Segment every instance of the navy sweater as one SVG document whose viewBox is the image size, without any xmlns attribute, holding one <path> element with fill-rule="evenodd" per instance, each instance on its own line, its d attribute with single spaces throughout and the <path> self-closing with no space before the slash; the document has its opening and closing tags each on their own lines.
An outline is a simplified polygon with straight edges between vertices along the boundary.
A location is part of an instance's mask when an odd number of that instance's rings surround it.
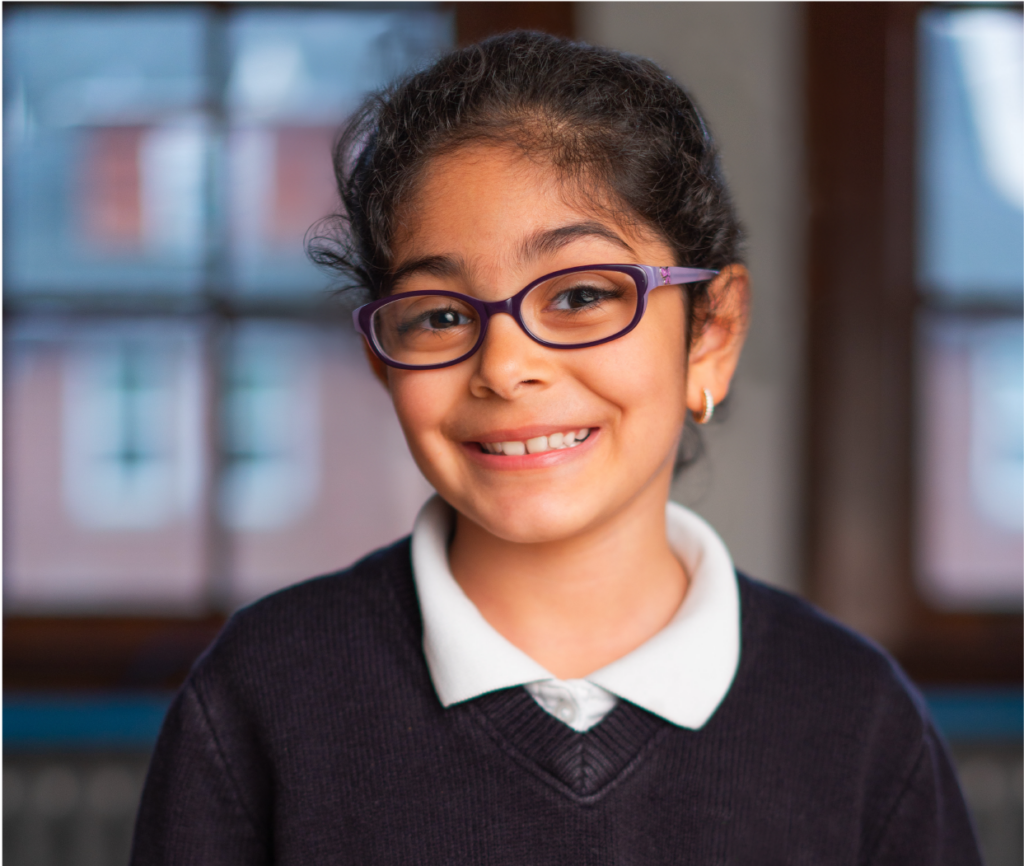
<svg viewBox="0 0 1024 866">
<path fill-rule="evenodd" d="M 742 656 L 735 682 L 721 706 L 700 731 L 682 729 L 623 701 L 593 730 L 578 734 L 542 710 L 522 687 L 500 691 L 444 710 L 434 692 L 421 648 L 422 630 L 406 539 L 342 572 L 289 588 L 238 612 L 196 665 L 167 715 L 151 765 L 139 813 L 132 858 L 134 866 L 200 864 L 475 864 L 529 866 L 597 864 L 814 864 L 946 864 L 964 866 L 980 862 L 973 833 L 946 751 L 915 691 L 887 656 L 798 600 L 741 576 Z"/>
</svg>

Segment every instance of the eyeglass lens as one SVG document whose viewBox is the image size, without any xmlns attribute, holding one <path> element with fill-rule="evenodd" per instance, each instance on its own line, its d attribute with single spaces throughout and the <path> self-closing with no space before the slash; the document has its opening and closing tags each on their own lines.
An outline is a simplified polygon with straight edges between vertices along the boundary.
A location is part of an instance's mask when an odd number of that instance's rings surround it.
<svg viewBox="0 0 1024 866">
<path fill-rule="evenodd" d="M 615 271 L 594 270 L 560 275 L 538 284 L 522 299 L 521 314 L 523 324 L 533 336 L 548 343 L 567 346 L 583 345 L 615 336 L 629 326 L 636 313 L 639 296 L 637 284 L 631 275 Z M 371 320 L 375 342 L 387 357 L 401 364 L 412 366 L 432 366 L 460 358 L 471 350 L 479 338 L 481 324 L 479 314 L 471 305 L 454 297 L 398 295 L 375 311 Z"/>
</svg>

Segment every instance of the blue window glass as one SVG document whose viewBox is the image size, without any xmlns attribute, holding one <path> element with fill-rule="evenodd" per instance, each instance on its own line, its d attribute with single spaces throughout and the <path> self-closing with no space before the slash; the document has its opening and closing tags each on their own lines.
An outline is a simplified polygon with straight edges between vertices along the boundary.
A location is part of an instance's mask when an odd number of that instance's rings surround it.
<svg viewBox="0 0 1024 866">
<path fill-rule="evenodd" d="M 1008 9 L 929 10 L 921 18 L 920 32 L 918 258 L 918 282 L 926 291 L 955 296 L 1011 295 L 1019 299 L 1024 283 L 1024 123 L 1022 103 L 1022 44 L 1024 37 L 1021 13 Z"/>
<path fill-rule="evenodd" d="M 338 208 L 330 152 L 339 121 L 354 109 L 366 93 L 384 85 L 401 72 L 424 64 L 454 42 L 453 17 L 432 9 L 407 7 L 393 11 L 374 9 L 324 10 L 246 9 L 231 17 L 229 36 L 231 62 L 226 97 L 230 127 L 227 139 L 232 280 L 234 291 L 249 297 L 312 295 L 322 294 L 326 278 L 305 259 L 303 238 L 312 224 Z"/>
<path fill-rule="evenodd" d="M 105 295 L 141 291 L 178 294 L 197 291 L 202 282 L 209 224 L 205 195 L 210 129 L 202 108 L 208 92 L 204 64 L 205 15 L 201 7 L 112 9 L 24 6 L 4 17 L 4 289 L 14 295 Z"/>
</svg>

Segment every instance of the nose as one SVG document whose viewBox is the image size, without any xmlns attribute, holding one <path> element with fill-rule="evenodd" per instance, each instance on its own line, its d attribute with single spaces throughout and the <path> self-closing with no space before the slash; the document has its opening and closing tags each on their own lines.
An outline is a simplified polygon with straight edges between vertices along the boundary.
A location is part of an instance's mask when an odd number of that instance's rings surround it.
<svg viewBox="0 0 1024 866">
<path fill-rule="evenodd" d="M 470 382 L 471 393 L 479 398 L 494 395 L 506 400 L 515 399 L 527 390 L 545 387 L 552 379 L 554 371 L 552 360 L 547 355 L 553 350 L 547 349 L 536 342 L 524 331 L 510 313 L 503 311 L 489 318 L 487 334 L 481 347 L 472 360 L 477 364 Z"/>
</svg>

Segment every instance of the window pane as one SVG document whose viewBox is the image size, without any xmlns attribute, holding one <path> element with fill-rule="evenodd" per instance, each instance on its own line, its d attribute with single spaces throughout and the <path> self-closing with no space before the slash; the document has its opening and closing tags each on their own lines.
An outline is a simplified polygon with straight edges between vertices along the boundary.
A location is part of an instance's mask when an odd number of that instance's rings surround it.
<svg viewBox="0 0 1024 866">
<path fill-rule="evenodd" d="M 919 404 L 917 570 L 925 596 L 941 607 L 1020 608 L 1024 591 L 1024 333 L 1019 319 L 973 319 L 925 314 L 919 326 L 918 390 Z"/>
<path fill-rule="evenodd" d="M 954 298 L 1007 296 L 1019 305 L 1024 278 L 1024 69 L 1024 20 L 1018 10 L 990 8 L 934 9 L 922 14 L 920 29 L 918 264 L 918 283 L 926 290 Z"/>
<path fill-rule="evenodd" d="M 201 281 L 207 231 L 204 192 L 210 124 L 199 110 L 206 96 L 203 59 L 205 15 L 200 7 L 94 8 L 26 5 L 4 16 L 4 234 L 6 291 L 12 295 L 56 294 L 179 293 L 197 289 Z"/>
<path fill-rule="evenodd" d="M 232 16 L 230 28 L 231 66 L 227 98 L 231 127 L 229 143 L 232 260 L 238 292 L 294 297 L 297 290 L 318 297 L 328 279 L 306 260 L 303 239 L 310 226 L 338 208 L 331 162 L 331 143 L 341 123 L 369 91 L 382 86 L 397 75 L 424 62 L 454 44 L 453 15 L 426 6 L 415 10 L 343 9 L 309 11 L 247 9 Z"/>
<path fill-rule="evenodd" d="M 204 459 L 202 406 L 203 382 L 200 333 L 188 324 L 157 320 L 73 322 L 21 322 L 9 339 L 5 375 L 5 502 L 4 589 L 7 611 L 115 609 L 195 612 L 205 606 L 202 501 Z"/>
<path fill-rule="evenodd" d="M 358 341 L 328 328 L 284 322 L 239 322 L 230 302 L 241 295 L 270 297 L 283 316 L 306 317 L 329 281 L 306 261 L 302 237 L 314 222 L 336 208 L 329 146 L 337 128 L 368 90 L 453 44 L 453 13 L 429 4 L 402 6 L 251 7 L 23 4 L 4 14 L 5 291 L 21 314 L 5 331 L 7 392 L 5 592 L 10 612 L 198 612 L 211 602 L 240 603 L 290 582 L 346 565 L 370 549 L 405 534 L 429 490 L 409 457 L 385 393 L 368 371 Z M 205 311 L 202 319 L 106 319 L 112 309 L 135 310 L 143 298 L 173 302 L 153 308 Z M 55 318 L 53 301 L 70 300 L 82 317 Z M 219 389 L 218 425 L 207 423 L 212 382 Z M 208 325 L 227 338 L 212 341 Z"/>
<path fill-rule="evenodd" d="M 385 389 L 371 374 L 359 340 L 346 330 L 324 326 L 246 322 L 233 335 L 223 426 L 228 460 L 222 497 L 223 517 L 231 529 L 232 602 L 242 604 L 292 582 L 346 566 L 374 548 L 391 542 L 410 532 L 416 512 L 431 492 L 412 460 Z"/>
</svg>

